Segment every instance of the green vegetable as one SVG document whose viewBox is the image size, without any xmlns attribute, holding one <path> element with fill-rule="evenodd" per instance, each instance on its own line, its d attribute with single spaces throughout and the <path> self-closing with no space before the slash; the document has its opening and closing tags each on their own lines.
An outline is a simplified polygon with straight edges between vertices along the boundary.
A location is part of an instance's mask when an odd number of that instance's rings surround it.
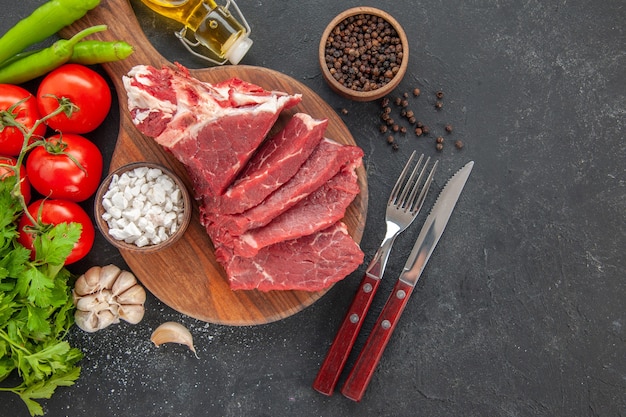
<svg viewBox="0 0 626 417">
<path fill-rule="evenodd" d="M 80 42 L 83 38 L 97 32 L 106 30 L 106 25 L 98 25 L 83 30 L 68 40 L 59 40 L 49 47 L 32 54 L 28 54 L 21 59 L 16 60 L 0 68 L 0 83 L 15 84 L 20 84 L 43 75 L 64 64 L 69 61 L 72 56 L 75 45 Z"/>
<path fill-rule="evenodd" d="M 0 38 L 0 63 L 1 63 L 30 46 L 47 38 L 85 15 L 90 10 L 99 5 L 100 0 L 51 0 L 37 8 L 31 15 L 21 20 Z"/>
<path fill-rule="evenodd" d="M 133 47 L 129 44 L 123 41 L 104 41 L 88 40 L 77 43 L 74 50 L 69 62 L 84 65 L 91 65 L 122 60 L 131 55 L 134 51 Z"/>
<path fill-rule="evenodd" d="M 134 48 L 129 44 L 123 41 L 108 41 L 88 40 L 79 42 L 75 45 L 72 55 L 68 62 L 85 65 L 92 65 L 121 60 L 125 59 L 134 52 Z M 22 52 L 15 55 L 1 64 L 0 69 L 26 57 L 41 51 L 41 49 Z"/>
<path fill-rule="evenodd" d="M 68 331 L 74 322 L 74 305 L 71 294 L 70 283 L 73 279 L 70 272 L 62 265 L 81 235 L 81 226 L 76 223 L 64 223 L 45 229 L 35 240 L 36 260 L 30 260 L 31 252 L 17 242 L 17 220 L 26 208 L 17 181 L 20 165 L 7 167 L 15 170 L 15 175 L 6 177 L 0 183 L 0 382 L 16 371 L 22 380 L 19 385 L 12 387 L 0 387 L 0 391 L 12 392 L 20 396 L 26 405 L 31 415 L 43 415 L 43 410 L 37 400 L 50 398 L 58 386 L 71 386 L 81 373 L 77 363 L 82 357 L 81 350 L 72 347 L 65 339 Z M 35 128 L 28 130 L 20 126 L 27 143 Z M 29 148 L 25 145 L 18 159 L 20 164 Z M 46 116 L 37 122 L 44 122 Z M 61 112 L 61 108 L 51 114 Z"/>
</svg>

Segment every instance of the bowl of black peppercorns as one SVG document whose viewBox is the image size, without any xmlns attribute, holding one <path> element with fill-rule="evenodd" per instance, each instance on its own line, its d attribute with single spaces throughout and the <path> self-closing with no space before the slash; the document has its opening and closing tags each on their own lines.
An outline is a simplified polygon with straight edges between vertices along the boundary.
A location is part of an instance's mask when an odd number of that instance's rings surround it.
<svg viewBox="0 0 626 417">
<path fill-rule="evenodd" d="M 331 21 L 323 33 L 319 48 L 319 60 L 323 76 L 332 89 L 341 96 L 357 101 L 372 101 L 389 94 L 400 82 L 406 72 L 409 56 L 408 40 L 404 31 L 398 22 L 386 12 L 372 7 L 355 7 L 342 12 Z"/>
</svg>

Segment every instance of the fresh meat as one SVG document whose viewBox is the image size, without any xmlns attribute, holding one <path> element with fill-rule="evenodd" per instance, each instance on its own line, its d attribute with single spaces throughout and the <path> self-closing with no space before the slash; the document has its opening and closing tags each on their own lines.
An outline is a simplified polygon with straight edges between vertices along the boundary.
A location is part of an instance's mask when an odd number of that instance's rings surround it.
<svg viewBox="0 0 626 417">
<path fill-rule="evenodd" d="M 241 235 L 248 230 L 264 226 L 281 214 L 299 202 L 311 193 L 319 188 L 342 169 L 351 165 L 354 167 L 360 165 L 363 152 L 359 147 L 340 144 L 332 140 L 325 138 L 319 144 L 307 160 L 290 180 L 269 196 L 260 204 L 240 214 L 230 215 L 221 215 L 201 212 L 201 219 L 211 237 L 219 241 L 219 235 L 227 230 L 231 235 Z"/>
<path fill-rule="evenodd" d="M 240 213 L 261 203 L 266 197 L 285 183 L 295 174 L 321 140 L 328 123 L 327 119 L 317 120 L 304 113 L 296 113 L 281 131 L 264 142 L 245 167 L 235 182 L 226 191 L 223 195 L 215 196 L 209 196 L 204 199 L 204 209 L 208 212 L 224 214 Z"/>
<path fill-rule="evenodd" d="M 190 76 L 187 70 L 180 65 L 177 70 L 167 67 L 159 70 L 153 67 L 140 65 L 133 68 L 123 80 L 128 97 L 128 107 L 134 123 L 141 132 L 152 137 L 185 165 L 193 181 L 196 197 L 220 195 L 226 190 L 264 139 L 283 109 L 290 108 L 301 101 L 301 96 L 267 91 L 260 87 L 235 78 L 216 84 L 205 83 Z"/>
<path fill-rule="evenodd" d="M 297 204 L 277 217 L 265 226 L 250 230 L 239 236 L 232 237 L 226 233 L 221 235 L 222 242 L 216 242 L 216 256 L 222 258 L 223 245 L 229 246 L 236 255 L 247 257 L 255 256 L 261 248 L 286 240 L 294 239 L 314 233 L 331 225 L 344 217 L 346 209 L 360 191 L 357 181 L 357 176 L 354 170 L 356 166 L 351 169 L 343 170 Z M 224 242 L 227 238 L 228 242 Z"/>
<path fill-rule="evenodd" d="M 337 222 L 325 230 L 300 238 L 281 242 L 261 249 L 255 257 L 249 258 L 234 256 L 224 265 L 233 290 L 249 290 L 256 289 L 261 291 L 280 290 L 294 290 L 317 291 L 323 290 L 353 272 L 363 261 L 364 254 L 350 236 L 345 225 L 341 222 Z"/>
</svg>

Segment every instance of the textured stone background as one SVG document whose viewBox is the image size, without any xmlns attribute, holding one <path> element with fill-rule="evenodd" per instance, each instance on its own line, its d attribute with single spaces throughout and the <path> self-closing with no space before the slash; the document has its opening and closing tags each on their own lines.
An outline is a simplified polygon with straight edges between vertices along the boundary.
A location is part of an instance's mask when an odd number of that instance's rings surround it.
<svg viewBox="0 0 626 417">
<path fill-rule="evenodd" d="M 476 165 L 448 226 L 411 299 L 362 402 L 358 405 L 337 394 L 327 399 L 310 387 L 361 277 L 365 264 L 311 307 L 287 319 L 258 327 L 229 327 L 203 323 L 177 314 L 150 295 L 145 320 L 137 326 L 122 324 L 90 336 L 75 330 L 70 340 L 85 351 L 81 378 L 74 387 L 61 389 L 44 405 L 48 416 L 547 416 L 626 416 L 626 226 L 626 143 L 623 136 L 626 113 L 626 6 L 622 0 L 595 2 L 579 0 L 398 1 L 367 4 L 351 1 L 239 0 L 238 4 L 251 25 L 255 44 L 242 63 L 276 69 L 306 84 L 338 110 L 348 110 L 342 117 L 365 154 L 371 201 L 362 246 L 368 262 L 384 235 L 384 205 L 395 177 L 412 149 L 440 158 L 440 168 L 433 189 L 438 192 L 447 177 L 471 159 Z M 423 95 L 409 99 L 418 119 L 431 126 L 431 137 L 398 136 L 399 150 L 394 153 L 378 131 L 380 103 L 354 103 L 340 98 L 326 87 L 317 64 L 318 39 L 329 20 L 346 8 L 369 4 L 386 10 L 403 25 L 410 40 L 410 66 L 396 96 L 419 86 Z M 147 35 L 165 57 L 193 68 L 204 66 L 181 49 L 171 33 L 177 26 L 164 23 L 137 0 L 131 0 Z M 417 225 L 398 238 L 382 285 L 356 347 L 361 347 L 418 233 Z M 170 345 L 155 349 L 148 339 L 153 329 L 166 319 L 180 321 L 192 330 L 200 360 L 182 347 Z M 2 1 L 1 32 L 43 1 Z M 90 259 L 74 267 L 79 272 L 92 264 L 123 263 L 118 254 L 100 239 Z M 110 156 L 116 135 L 117 116 L 114 111 L 95 139 Z M 27 416 L 26 410 L 15 396 L 1 393 L 1 416 Z M 442 153 L 435 152 L 434 139 L 448 122 L 455 127 Z M 434 92 L 444 90 L 444 109 L 434 110 Z M 466 143 L 460 152 L 451 145 L 456 138 Z M 425 208 L 435 200 L 432 191 Z"/>
</svg>

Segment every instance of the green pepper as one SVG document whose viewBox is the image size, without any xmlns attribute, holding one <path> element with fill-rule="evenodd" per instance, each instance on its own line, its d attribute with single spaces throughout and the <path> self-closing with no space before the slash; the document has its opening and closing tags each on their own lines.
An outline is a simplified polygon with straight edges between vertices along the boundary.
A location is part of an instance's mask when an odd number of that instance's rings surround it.
<svg viewBox="0 0 626 417">
<path fill-rule="evenodd" d="M 100 31 L 106 30 L 106 25 L 98 25 L 83 30 L 68 40 L 63 39 L 55 42 L 52 46 L 33 53 L 28 53 L 21 59 L 13 61 L 6 65 L 0 67 L 0 83 L 15 84 L 20 84 L 43 75 L 69 61 L 72 56 L 75 45 L 87 36 Z"/>
<path fill-rule="evenodd" d="M 28 47 L 45 39 L 84 16 L 87 12 L 99 5 L 100 0 L 51 0 L 37 8 L 31 15 L 21 20 L 0 38 L 0 64 Z"/>
<path fill-rule="evenodd" d="M 129 44 L 123 41 L 106 41 L 88 40 L 77 43 L 69 62 L 86 65 L 91 65 L 122 60 L 131 55 L 134 51 L 133 47 Z"/>
<path fill-rule="evenodd" d="M 85 65 L 92 65 L 121 60 L 125 59 L 134 52 L 134 48 L 129 44 L 123 41 L 110 41 L 88 40 L 79 42 L 75 46 L 71 57 L 68 62 Z M 4 67 L 33 54 L 41 52 L 42 48 L 38 50 L 31 50 L 19 53 L 0 64 L 0 70 Z"/>
</svg>

